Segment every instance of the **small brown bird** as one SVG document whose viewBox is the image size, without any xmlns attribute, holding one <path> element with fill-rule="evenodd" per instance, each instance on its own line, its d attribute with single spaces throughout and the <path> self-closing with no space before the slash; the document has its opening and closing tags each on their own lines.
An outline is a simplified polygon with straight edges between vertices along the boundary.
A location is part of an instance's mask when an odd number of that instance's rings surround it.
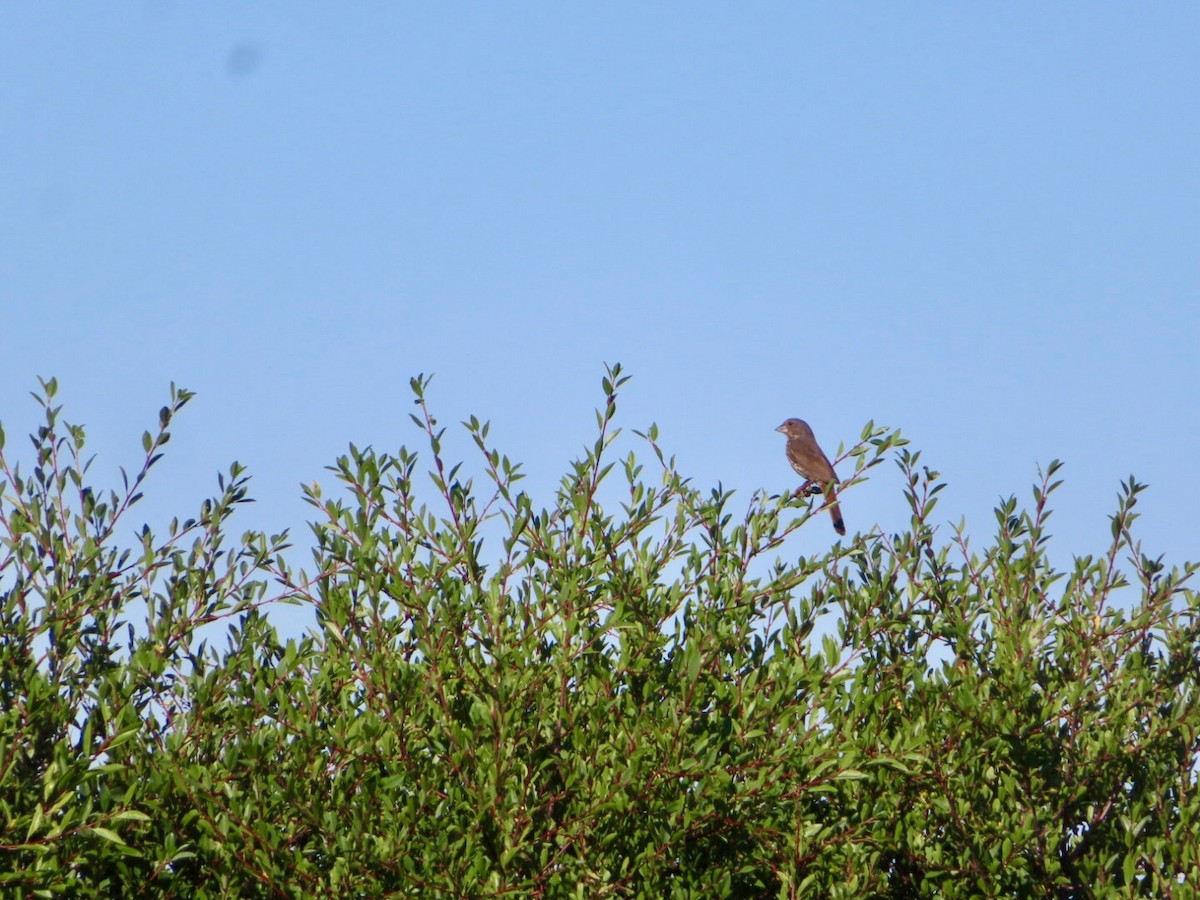
<svg viewBox="0 0 1200 900">
<path fill-rule="evenodd" d="M 838 480 L 832 465 L 817 443 L 810 427 L 806 422 L 796 418 L 788 418 L 775 430 L 787 436 L 786 454 L 794 470 L 807 480 L 796 493 L 824 493 L 828 497 L 826 504 L 830 512 L 835 531 L 840 535 L 845 535 L 845 526 L 835 494 L 834 486 Z"/>
</svg>

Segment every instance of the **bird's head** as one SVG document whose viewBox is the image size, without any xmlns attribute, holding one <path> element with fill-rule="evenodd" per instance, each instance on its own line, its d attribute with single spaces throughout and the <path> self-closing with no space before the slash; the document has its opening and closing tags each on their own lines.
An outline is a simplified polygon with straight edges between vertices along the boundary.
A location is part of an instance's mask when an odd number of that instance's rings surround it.
<svg viewBox="0 0 1200 900">
<path fill-rule="evenodd" d="M 812 437 L 812 433 L 811 429 L 806 422 L 797 418 L 788 418 L 775 430 L 790 438 L 805 436 Z"/>
</svg>

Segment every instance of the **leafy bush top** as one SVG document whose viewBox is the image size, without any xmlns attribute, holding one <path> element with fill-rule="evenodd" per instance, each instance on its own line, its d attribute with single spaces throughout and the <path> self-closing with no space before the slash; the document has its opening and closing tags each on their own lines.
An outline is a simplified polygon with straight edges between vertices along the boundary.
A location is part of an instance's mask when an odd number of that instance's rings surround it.
<svg viewBox="0 0 1200 900">
<path fill-rule="evenodd" d="M 757 493 L 737 512 L 731 491 L 695 488 L 660 446 L 655 427 L 639 435 L 643 456 L 614 457 L 616 395 L 625 378 L 618 365 L 607 370 L 596 438 L 564 476 L 549 508 L 519 490 L 520 467 L 489 445 L 487 423 L 464 422 L 482 456 L 476 479 L 441 455 L 443 432 L 425 405 L 427 378 L 412 380 L 426 452 L 353 448 L 331 468 L 342 488 L 330 498 L 316 482 L 304 490 L 316 513 L 311 574 L 287 564 L 287 534 L 228 536 L 229 517 L 247 498 L 247 474 L 235 463 L 195 516 L 126 540 L 125 524 L 190 392 L 173 387 L 140 469 L 114 492 L 90 485 L 83 429 L 61 420 L 53 379 L 36 395 L 46 414 L 25 468 L 0 451 L 0 888 L 19 896 L 293 897 L 324 896 L 735 897 L 1194 896 L 1200 879 L 1198 595 L 1185 587 L 1196 565 L 1170 571 L 1143 552 L 1131 532 L 1140 483 L 1122 484 L 1109 547 L 1061 572 L 1050 565 L 1046 526 L 1059 463 L 1049 464 L 1026 510 L 1012 498 L 996 509 L 996 537 L 974 550 L 963 533 L 941 542 L 931 517 L 942 484 L 897 432 L 869 424 L 847 456 L 855 468 L 847 492 L 887 457 L 899 464 L 912 519 L 903 533 L 862 533 L 814 558 L 794 557 L 786 542 L 814 514 L 811 500 Z M 302 604 L 316 611 L 315 633 L 282 642 L 262 608 L 270 603 Z"/>
</svg>

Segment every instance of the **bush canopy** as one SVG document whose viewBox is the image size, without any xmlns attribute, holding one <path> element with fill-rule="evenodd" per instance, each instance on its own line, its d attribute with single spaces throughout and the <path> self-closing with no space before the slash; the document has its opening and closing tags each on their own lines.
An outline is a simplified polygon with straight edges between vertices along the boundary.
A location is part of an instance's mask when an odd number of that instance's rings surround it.
<svg viewBox="0 0 1200 900">
<path fill-rule="evenodd" d="M 814 557 L 798 556 L 788 539 L 806 527 L 830 529 L 817 499 L 757 492 L 738 506 L 732 491 L 693 486 L 648 427 L 626 451 L 614 418 L 623 372 L 607 368 L 594 439 L 568 468 L 549 507 L 518 489 L 521 468 L 491 446 L 486 422 L 463 422 L 480 455 L 470 466 L 442 458 L 443 430 L 426 406 L 427 377 L 411 381 L 424 449 L 384 453 L 353 447 L 331 467 L 338 489 L 303 488 L 313 509 L 311 570 L 292 566 L 287 533 L 229 535 L 230 518 L 248 498 L 248 475 L 235 462 L 197 512 L 156 532 L 132 523 L 133 510 L 191 392 L 173 387 L 139 466 L 114 489 L 91 484 L 83 429 L 62 419 L 53 378 L 35 395 L 45 414 L 24 462 L 0 450 L 0 893 L 24 897 L 978 897 L 1194 897 L 1200 889 L 1198 594 L 1186 586 L 1197 566 L 1171 568 L 1142 550 L 1132 532 L 1141 485 L 1131 478 L 1119 491 L 1110 545 L 1061 569 L 1051 563 L 1047 526 L 1059 463 L 1048 464 L 1026 507 L 1009 498 L 995 510 L 995 533 L 983 547 L 958 529 L 945 540 L 932 515 L 942 483 L 896 431 L 869 424 L 841 460 L 846 498 L 882 462 L 896 462 L 912 517 L 902 532 L 863 531 Z M 273 603 L 310 608 L 317 623 L 307 634 L 282 641 L 269 615 Z"/>
</svg>

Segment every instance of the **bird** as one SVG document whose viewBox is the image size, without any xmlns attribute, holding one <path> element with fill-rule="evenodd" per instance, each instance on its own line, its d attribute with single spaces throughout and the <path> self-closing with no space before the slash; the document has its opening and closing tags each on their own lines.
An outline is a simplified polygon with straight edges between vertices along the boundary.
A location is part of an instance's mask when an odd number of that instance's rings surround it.
<svg viewBox="0 0 1200 900">
<path fill-rule="evenodd" d="M 827 495 L 827 506 L 830 512 L 834 529 L 840 535 L 845 535 L 845 526 L 835 494 L 834 486 L 838 481 L 834 468 L 817 443 L 811 428 L 806 422 L 797 418 L 788 418 L 775 430 L 787 436 L 786 455 L 793 469 L 806 480 L 796 494 L 820 492 Z"/>
</svg>

